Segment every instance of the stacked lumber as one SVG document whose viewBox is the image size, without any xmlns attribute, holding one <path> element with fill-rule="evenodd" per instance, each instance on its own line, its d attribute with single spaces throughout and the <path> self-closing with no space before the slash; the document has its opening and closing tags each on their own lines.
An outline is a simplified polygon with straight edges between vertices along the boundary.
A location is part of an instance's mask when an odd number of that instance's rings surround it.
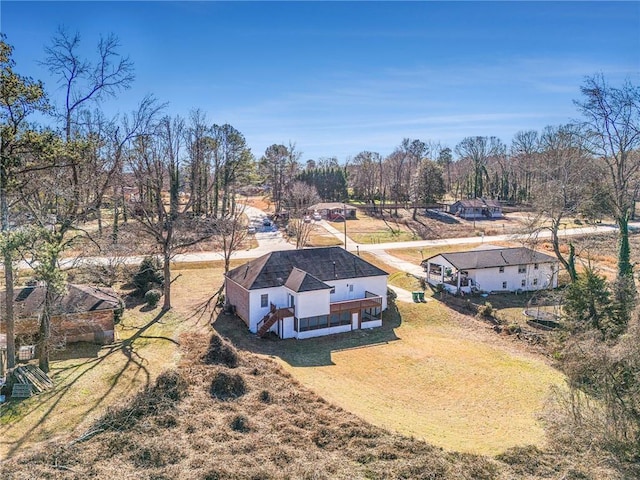
<svg viewBox="0 0 640 480">
<path fill-rule="evenodd" d="M 30 389 L 33 394 L 39 394 L 53 387 L 53 382 L 44 372 L 35 365 L 23 365 L 15 368 L 12 373 L 14 384 L 30 385 Z"/>
</svg>

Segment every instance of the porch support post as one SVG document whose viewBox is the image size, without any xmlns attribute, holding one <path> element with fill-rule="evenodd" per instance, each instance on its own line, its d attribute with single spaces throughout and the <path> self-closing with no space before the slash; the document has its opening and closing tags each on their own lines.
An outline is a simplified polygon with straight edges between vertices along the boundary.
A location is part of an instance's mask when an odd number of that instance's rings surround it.
<svg viewBox="0 0 640 480">
<path fill-rule="evenodd" d="M 456 269 L 457 277 L 457 291 L 460 292 L 461 275 L 459 270 Z"/>
</svg>

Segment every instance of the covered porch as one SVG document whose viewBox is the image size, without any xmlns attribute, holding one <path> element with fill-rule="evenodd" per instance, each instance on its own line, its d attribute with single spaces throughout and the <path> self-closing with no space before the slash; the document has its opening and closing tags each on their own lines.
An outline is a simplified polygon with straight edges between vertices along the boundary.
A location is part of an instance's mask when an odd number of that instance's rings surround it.
<svg viewBox="0 0 640 480">
<path fill-rule="evenodd" d="M 442 285 L 447 292 L 453 294 L 470 294 L 475 291 L 478 291 L 479 287 L 467 270 L 459 270 L 451 264 L 445 261 L 438 262 L 434 259 L 423 263 L 423 267 L 425 270 L 427 282 L 433 286 Z"/>
</svg>

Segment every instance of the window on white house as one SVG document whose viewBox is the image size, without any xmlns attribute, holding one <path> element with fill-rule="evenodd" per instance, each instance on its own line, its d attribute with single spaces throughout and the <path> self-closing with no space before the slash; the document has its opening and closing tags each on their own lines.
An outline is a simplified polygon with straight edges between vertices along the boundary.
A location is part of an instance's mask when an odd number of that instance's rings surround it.
<svg viewBox="0 0 640 480">
<path fill-rule="evenodd" d="M 505 281 L 506 282 L 502 282 L 502 289 L 507 289 L 507 282 Z"/>
<path fill-rule="evenodd" d="M 502 267 L 499 267 L 499 273 L 504 273 L 504 266 L 500 266 Z"/>
<path fill-rule="evenodd" d="M 262 294 L 260 298 L 261 300 L 261 308 L 264 308 L 269 306 L 268 294 Z"/>
<path fill-rule="evenodd" d="M 362 321 L 372 321 L 379 320 L 381 317 L 381 311 L 380 307 L 374 307 L 376 308 L 363 309 L 360 314 L 361 316 Z"/>
<path fill-rule="evenodd" d="M 350 284 L 349 287 L 349 292 L 353 292 L 354 288 L 353 284 Z"/>
<path fill-rule="evenodd" d="M 299 318 L 295 327 L 297 331 L 301 332 L 311 330 L 326 328 L 329 326 L 329 315 L 321 315 L 319 316 L 310 317 L 304 318 Z"/>
<path fill-rule="evenodd" d="M 534 269 L 537 270 L 538 270 L 539 266 L 538 263 L 535 263 L 534 265 Z"/>
<path fill-rule="evenodd" d="M 347 325 L 351 325 L 351 315 L 350 311 L 343 311 L 338 313 L 334 313 L 330 315 L 330 325 L 331 327 Z"/>
<path fill-rule="evenodd" d="M 535 278 L 533 280 L 533 285 L 537 285 L 538 284 L 538 280 L 539 279 Z"/>
<path fill-rule="evenodd" d="M 524 265 L 519 265 L 518 268 L 518 273 L 526 273 L 526 266 Z"/>
<path fill-rule="evenodd" d="M 521 286 L 524 287 L 526 286 L 526 281 L 527 280 L 523 279 L 521 281 Z"/>
</svg>

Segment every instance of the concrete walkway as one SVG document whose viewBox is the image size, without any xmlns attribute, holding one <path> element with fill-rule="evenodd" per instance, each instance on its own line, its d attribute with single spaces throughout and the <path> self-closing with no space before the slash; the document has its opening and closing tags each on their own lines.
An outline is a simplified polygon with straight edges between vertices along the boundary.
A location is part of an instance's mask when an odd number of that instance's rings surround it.
<svg viewBox="0 0 640 480">
<path fill-rule="evenodd" d="M 407 272 L 415 276 L 420 277 L 424 277 L 425 273 L 422 267 L 418 264 L 411 263 L 400 259 L 392 255 L 385 251 L 375 250 L 368 252 L 374 255 L 378 258 L 385 263 L 394 267 L 402 271 Z"/>
<path fill-rule="evenodd" d="M 396 296 L 396 300 L 407 303 L 414 303 L 413 299 L 412 292 L 392 285 L 388 285 L 388 288 L 395 292 Z M 430 301 L 430 298 L 425 298 L 426 301 Z"/>
</svg>

